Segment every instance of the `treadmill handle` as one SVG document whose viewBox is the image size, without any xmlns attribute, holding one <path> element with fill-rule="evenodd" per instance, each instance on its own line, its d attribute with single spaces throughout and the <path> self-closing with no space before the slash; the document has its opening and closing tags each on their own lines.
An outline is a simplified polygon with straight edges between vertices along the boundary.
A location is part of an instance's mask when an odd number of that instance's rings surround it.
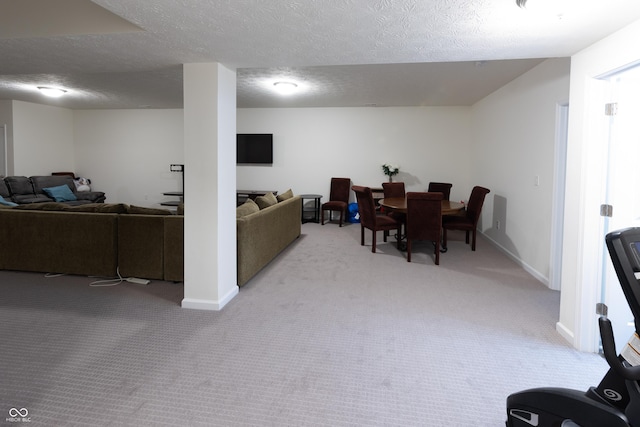
<svg viewBox="0 0 640 427">
<path fill-rule="evenodd" d="M 623 364 L 619 358 L 616 349 L 611 321 L 603 316 L 599 318 L 599 326 L 605 358 L 609 365 L 614 371 L 627 380 L 640 381 L 640 366 L 630 367 Z"/>
</svg>

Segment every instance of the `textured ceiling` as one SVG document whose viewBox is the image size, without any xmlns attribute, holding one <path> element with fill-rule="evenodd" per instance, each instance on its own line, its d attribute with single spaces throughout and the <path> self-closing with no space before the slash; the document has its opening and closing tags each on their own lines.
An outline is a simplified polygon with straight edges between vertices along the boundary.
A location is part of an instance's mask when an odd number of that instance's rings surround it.
<svg viewBox="0 0 640 427">
<path fill-rule="evenodd" d="M 59 8 L 51 10 L 51 0 L 0 0 L 0 99 L 13 99 L 76 108 L 180 108 L 182 104 L 182 63 L 217 62 L 238 71 L 238 107 L 398 105 L 470 105 L 539 63 L 544 58 L 569 56 L 640 17 L 640 0 L 552 0 L 556 3 L 576 3 L 578 8 L 558 18 L 555 13 L 544 14 L 516 7 L 515 0 L 94 0 L 55 0 Z M 301 93 L 284 98 L 271 92 L 273 80 L 295 78 Z M 38 85 L 63 86 L 69 90 L 65 97 L 53 100 L 45 99 L 33 89 Z M 529 0 L 528 5 L 551 0 Z"/>
</svg>

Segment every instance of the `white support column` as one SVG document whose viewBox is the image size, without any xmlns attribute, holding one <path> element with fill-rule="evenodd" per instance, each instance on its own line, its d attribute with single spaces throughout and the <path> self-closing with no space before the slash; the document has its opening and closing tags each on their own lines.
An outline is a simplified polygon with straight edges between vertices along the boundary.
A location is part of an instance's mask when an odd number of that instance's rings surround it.
<svg viewBox="0 0 640 427">
<path fill-rule="evenodd" d="M 235 203 L 236 197 L 236 171 L 235 150 L 236 128 L 236 73 L 217 63 L 184 64 L 184 145 L 185 159 L 184 278 L 184 297 L 181 307 L 197 309 L 219 310 L 238 293 L 237 276 Z"/>
</svg>

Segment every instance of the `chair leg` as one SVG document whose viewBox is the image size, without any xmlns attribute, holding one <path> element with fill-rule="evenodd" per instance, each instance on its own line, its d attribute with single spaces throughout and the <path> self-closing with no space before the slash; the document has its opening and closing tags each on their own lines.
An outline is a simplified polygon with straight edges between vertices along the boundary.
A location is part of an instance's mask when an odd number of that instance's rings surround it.
<svg viewBox="0 0 640 427">
<path fill-rule="evenodd" d="M 361 223 L 361 246 L 365 246 L 364 245 L 365 229 L 363 225 Z"/>
<path fill-rule="evenodd" d="M 465 232 L 466 234 L 465 240 L 466 244 L 469 244 L 469 232 L 468 230 Z"/>
<path fill-rule="evenodd" d="M 435 242 L 435 264 L 438 265 L 439 265 L 440 249 L 440 242 L 441 241 L 437 240 Z"/>
<path fill-rule="evenodd" d="M 408 239 L 407 237 L 406 249 L 407 247 L 407 261 L 410 262 L 411 262 L 411 239 Z"/>
<path fill-rule="evenodd" d="M 472 251 L 475 251 L 476 249 L 476 232 L 475 228 L 472 232 Z"/>
<path fill-rule="evenodd" d="M 321 225 L 324 225 L 324 218 L 325 210 L 323 209 L 321 209 Z"/>
<path fill-rule="evenodd" d="M 339 227 L 342 227 L 343 221 L 343 217 L 344 211 L 341 210 L 340 213 Z"/>
<path fill-rule="evenodd" d="M 372 230 L 372 252 L 375 253 L 376 251 L 376 231 L 374 230 Z"/>
</svg>

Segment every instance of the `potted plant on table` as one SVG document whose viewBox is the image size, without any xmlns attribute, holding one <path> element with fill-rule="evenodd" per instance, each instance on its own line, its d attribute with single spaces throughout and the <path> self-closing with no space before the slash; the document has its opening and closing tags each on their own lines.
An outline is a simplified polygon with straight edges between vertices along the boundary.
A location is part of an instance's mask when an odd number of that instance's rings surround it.
<svg viewBox="0 0 640 427">
<path fill-rule="evenodd" d="M 382 165 L 382 169 L 384 173 L 384 174 L 388 176 L 389 182 L 391 182 L 394 180 L 391 178 L 399 173 L 399 167 L 400 166 L 392 164 L 386 163 Z"/>
</svg>

